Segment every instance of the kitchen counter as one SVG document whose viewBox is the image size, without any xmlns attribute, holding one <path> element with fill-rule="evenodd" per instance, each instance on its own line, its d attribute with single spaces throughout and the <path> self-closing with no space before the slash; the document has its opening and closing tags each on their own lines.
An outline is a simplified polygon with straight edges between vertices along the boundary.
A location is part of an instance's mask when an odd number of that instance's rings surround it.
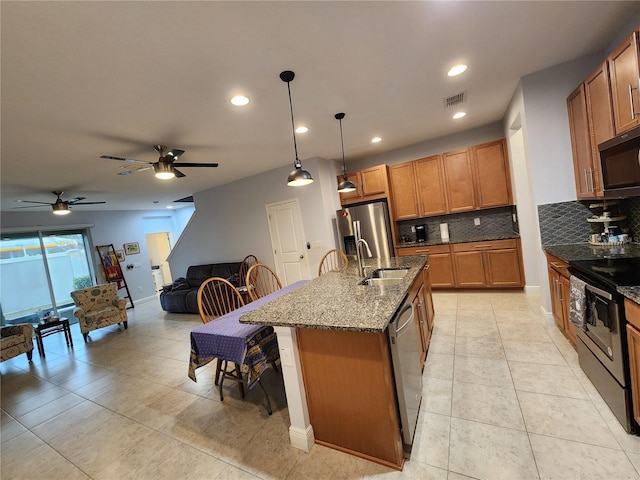
<svg viewBox="0 0 640 480">
<path fill-rule="evenodd" d="M 554 245 L 543 247 L 544 251 L 561 259 L 568 263 L 572 261 L 581 260 L 589 260 L 601 258 L 627 258 L 640 257 L 640 244 L 635 243 L 631 243 L 619 246 L 594 246 L 587 243 L 583 244 L 576 244 Z M 617 291 L 626 297 L 640 304 L 640 286 L 618 286 Z"/>
<path fill-rule="evenodd" d="M 366 270 L 367 274 L 378 268 L 389 268 L 406 267 L 410 269 L 399 284 L 388 286 L 365 286 L 357 284 L 362 280 L 359 276 L 356 262 L 351 260 L 345 273 L 330 272 L 315 279 L 303 286 L 271 302 L 257 310 L 244 315 L 240 319 L 241 323 L 287 327 L 364 332 L 384 332 L 395 312 L 401 304 L 414 280 L 422 271 L 427 259 L 425 256 L 406 256 L 387 259 L 365 259 Z"/>
<path fill-rule="evenodd" d="M 429 239 L 424 242 L 403 242 L 396 245 L 396 248 L 420 247 L 429 246 L 444 245 L 462 243 L 468 243 L 484 241 L 490 241 L 520 238 L 519 234 L 512 232 L 507 233 L 502 233 L 491 235 L 484 234 L 460 236 L 447 242 L 442 241 L 440 238 Z"/>
</svg>

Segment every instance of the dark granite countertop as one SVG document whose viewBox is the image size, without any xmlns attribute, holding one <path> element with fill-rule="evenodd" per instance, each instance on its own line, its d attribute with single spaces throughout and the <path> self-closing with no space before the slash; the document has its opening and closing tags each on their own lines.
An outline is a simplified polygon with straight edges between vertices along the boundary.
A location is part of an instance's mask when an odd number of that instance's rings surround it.
<svg viewBox="0 0 640 480">
<path fill-rule="evenodd" d="M 543 247 L 543 250 L 567 262 L 578 260 L 589 260 L 601 258 L 627 258 L 640 257 L 640 244 L 635 243 L 631 243 L 619 246 L 594 246 L 587 243 L 582 244 L 576 244 L 554 245 Z M 640 286 L 618 286 L 617 291 L 637 303 L 640 303 Z"/>
<path fill-rule="evenodd" d="M 449 242 L 444 242 L 439 238 L 429 239 L 424 242 L 406 242 L 400 243 L 395 247 L 399 248 L 418 247 L 465 243 L 484 241 L 490 241 L 520 238 L 519 234 L 512 232 L 507 233 L 501 233 L 493 235 L 482 234 L 476 235 L 468 235 L 468 236 L 452 238 Z"/>
<path fill-rule="evenodd" d="M 358 284 L 361 280 L 358 274 L 356 261 L 350 261 L 346 272 L 342 273 L 332 272 L 325 274 L 255 310 L 240 317 L 241 323 L 290 327 L 369 332 L 384 332 L 393 316 L 402 303 L 411 285 L 422 270 L 427 260 L 427 256 L 407 256 L 388 259 L 365 259 L 368 273 L 378 268 L 410 267 L 400 284 L 388 286 L 363 286 Z"/>
</svg>

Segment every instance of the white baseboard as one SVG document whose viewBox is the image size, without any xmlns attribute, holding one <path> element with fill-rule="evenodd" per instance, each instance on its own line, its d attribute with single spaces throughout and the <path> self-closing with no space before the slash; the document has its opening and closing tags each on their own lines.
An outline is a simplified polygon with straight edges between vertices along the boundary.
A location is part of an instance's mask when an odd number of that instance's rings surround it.
<svg viewBox="0 0 640 480">
<path fill-rule="evenodd" d="M 306 452 L 310 451 L 315 442 L 315 439 L 312 426 L 310 424 L 305 430 L 292 426 L 289 427 L 290 440 L 293 447 L 297 448 Z"/>
<path fill-rule="evenodd" d="M 547 323 L 551 325 L 555 325 L 555 320 L 553 316 L 553 313 L 548 311 L 541 304 L 540 308 L 540 312 L 541 311 L 545 318 Z"/>
<path fill-rule="evenodd" d="M 526 285 L 524 289 L 524 291 L 525 295 L 530 296 L 540 296 L 541 288 L 540 286 L 532 285 L 533 286 Z"/>
</svg>

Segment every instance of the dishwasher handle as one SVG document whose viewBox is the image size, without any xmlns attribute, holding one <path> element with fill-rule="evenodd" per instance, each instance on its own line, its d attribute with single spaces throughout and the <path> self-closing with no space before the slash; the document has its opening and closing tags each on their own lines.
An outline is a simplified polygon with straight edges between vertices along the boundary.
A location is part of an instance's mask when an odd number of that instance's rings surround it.
<svg viewBox="0 0 640 480">
<path fill-rule="evenodd" d="M 408 310 L 411 310 L 411 314 L 407 320 L 401 325 L 400 326 L 396 326 L 395 333 L 397 335 L 408 325 L 413 321 L 414 314 L 413 309 L 414 309 L 413 304 L 414 303 L 409 303 L 397 314 L 398 322 Z"/>
</svg>

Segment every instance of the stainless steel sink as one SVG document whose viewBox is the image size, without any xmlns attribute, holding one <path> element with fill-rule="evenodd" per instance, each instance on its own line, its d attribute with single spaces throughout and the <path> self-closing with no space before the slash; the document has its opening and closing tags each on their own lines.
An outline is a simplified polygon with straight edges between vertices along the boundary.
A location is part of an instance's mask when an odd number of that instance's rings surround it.
<svg viewBox="0 0 640 480">
<path fill-rule="evenodd" d="M 374 285 L 377 286 L 386 286 L 397 285 L 402 282 L 402 278 L 375 278 L 369 277 L 371 278 L 366 278 L 359 283 L 359 285 L 363 285 L 370 286 Z"/>
<path fill-rule="evenodd" d="M 409 268 L 401 267 L 396 268 L 381 268 L 374 271 L 367 278 L 388 279 L 402 279 L 408 272 Z"/>
</svg>

